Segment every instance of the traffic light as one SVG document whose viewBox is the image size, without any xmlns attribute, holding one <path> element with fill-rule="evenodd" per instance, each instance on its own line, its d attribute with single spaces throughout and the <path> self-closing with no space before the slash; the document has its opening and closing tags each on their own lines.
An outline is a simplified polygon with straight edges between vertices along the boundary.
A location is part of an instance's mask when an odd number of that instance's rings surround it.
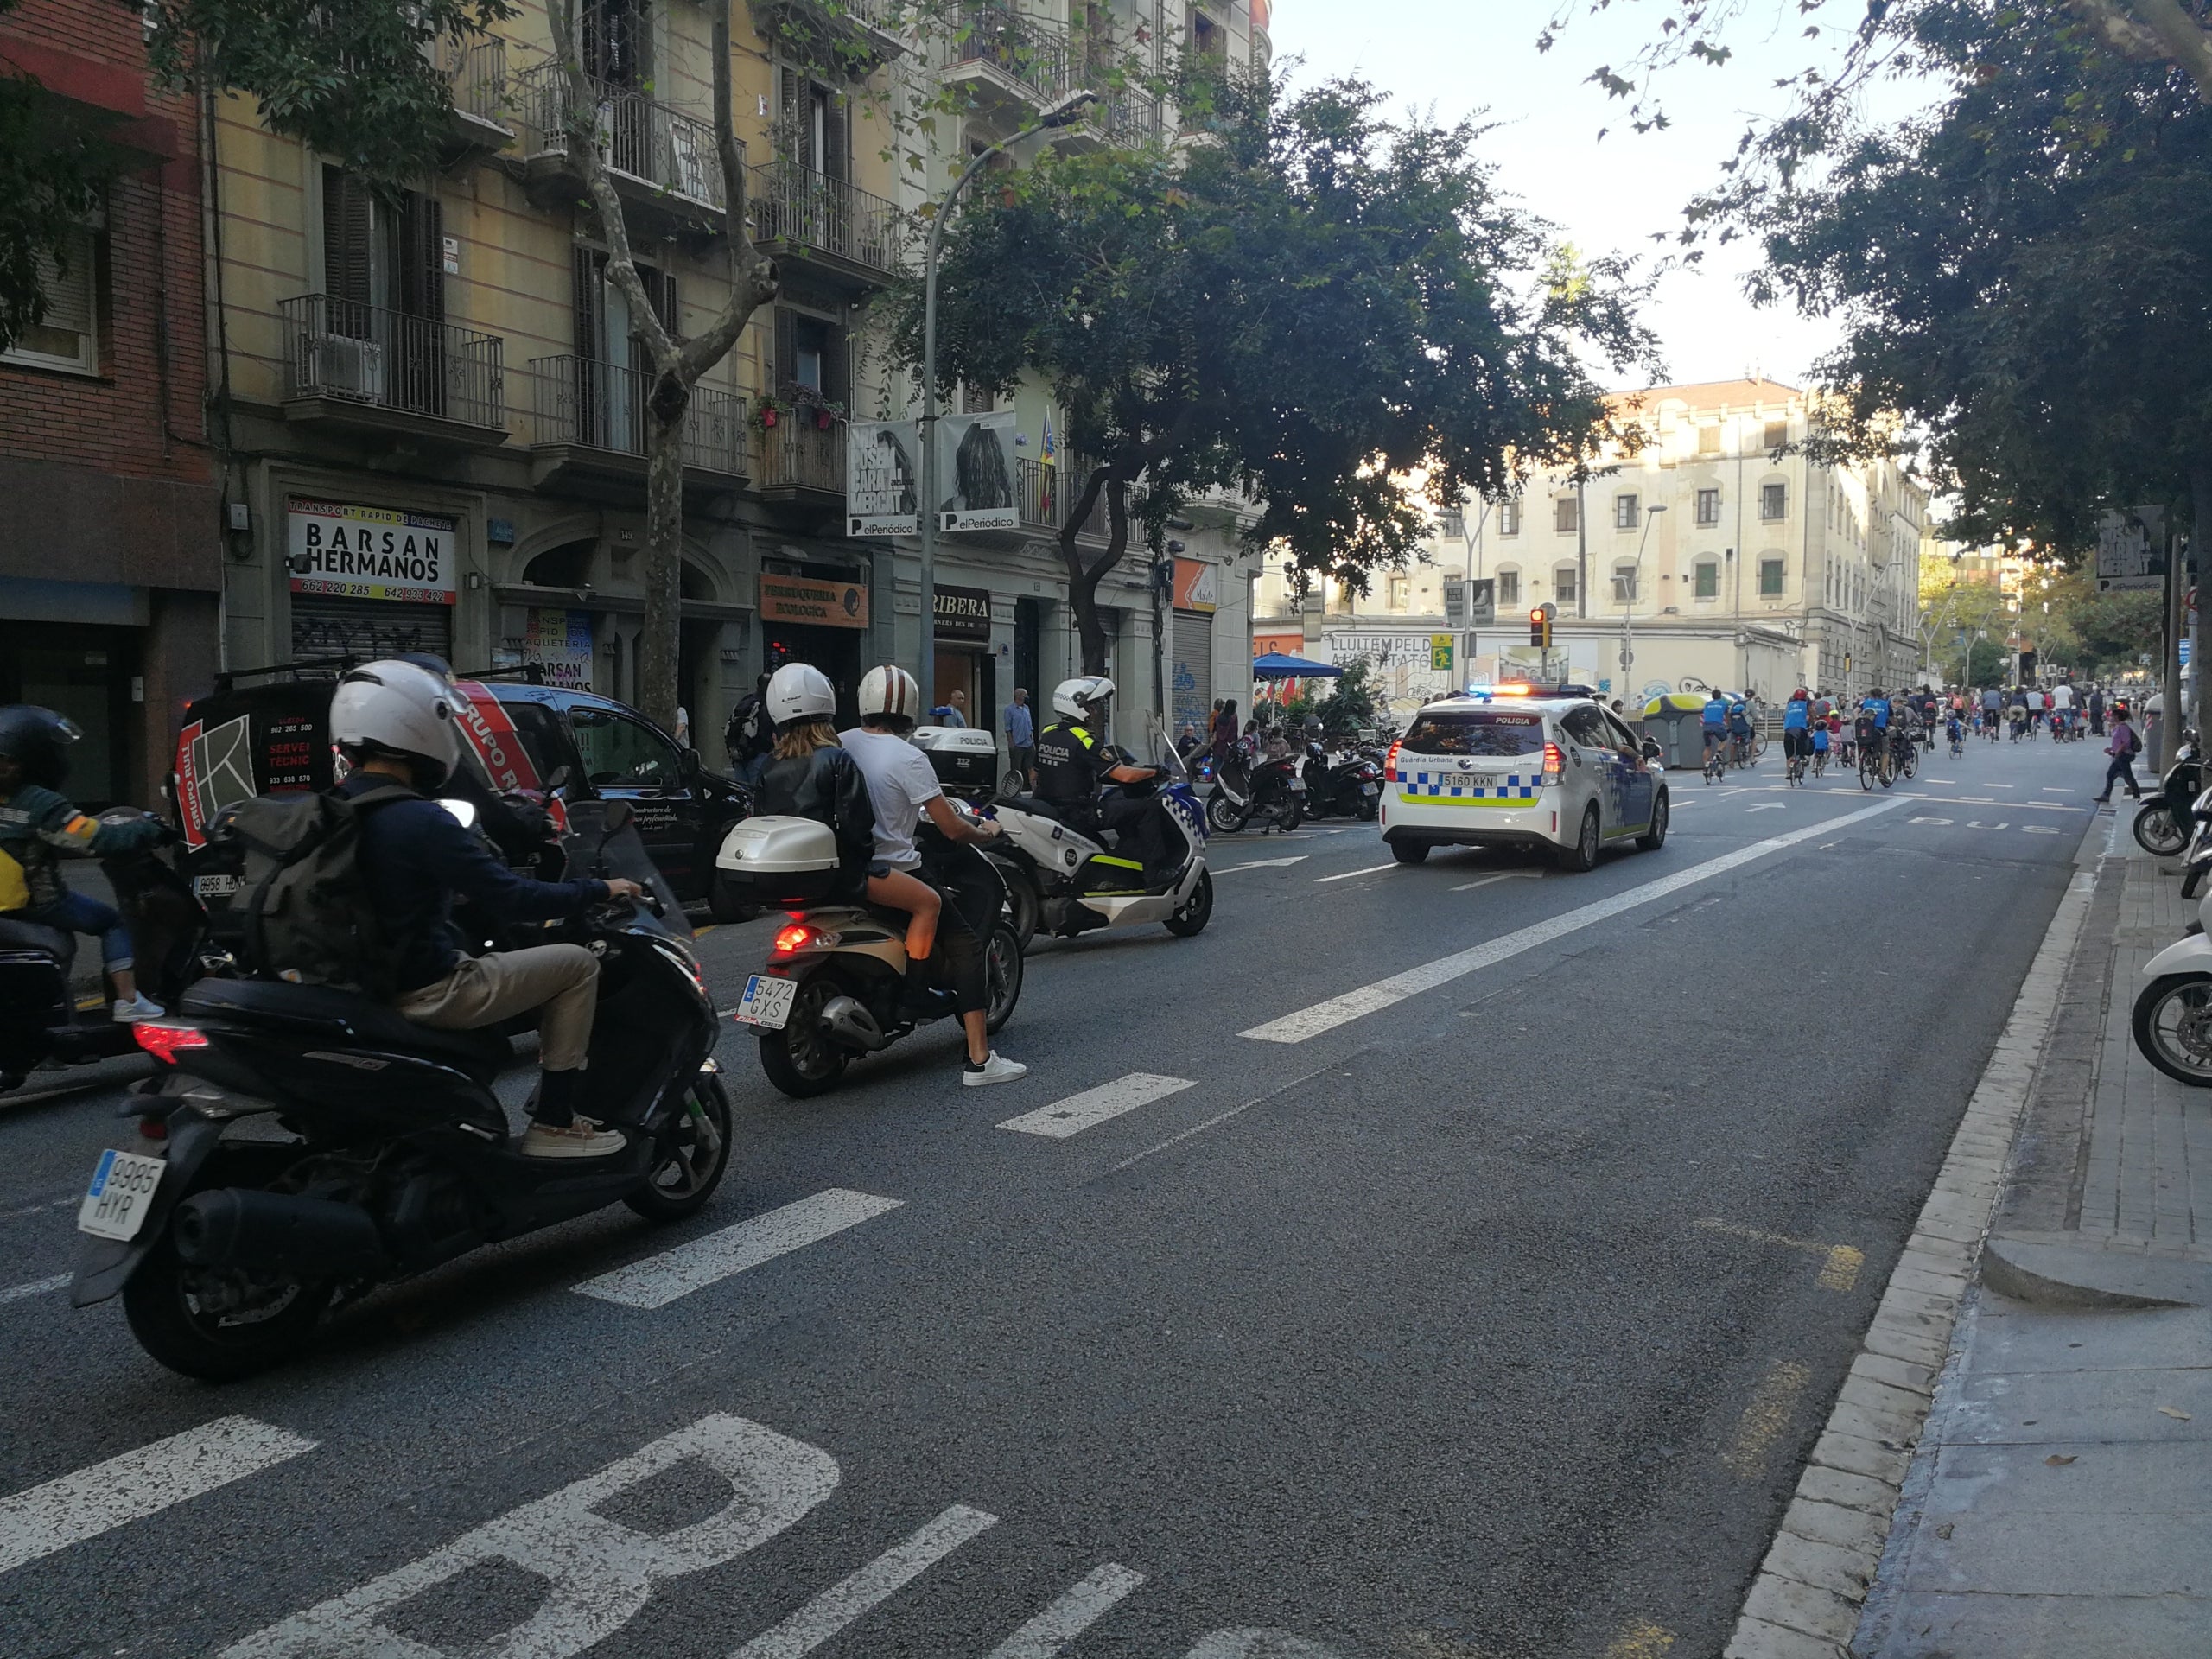
<svg viewBox="0 0 2212 1659">
<path fill-rule="evenodd" d="M 1552 624 L 1554 613 L 1554 607 L 1548 603 L 1532 608 L 1529 613 L 1530 643 L 1532 646 L 1548 650 L 1551 647 L 1553 641 Z"/>
</svg>

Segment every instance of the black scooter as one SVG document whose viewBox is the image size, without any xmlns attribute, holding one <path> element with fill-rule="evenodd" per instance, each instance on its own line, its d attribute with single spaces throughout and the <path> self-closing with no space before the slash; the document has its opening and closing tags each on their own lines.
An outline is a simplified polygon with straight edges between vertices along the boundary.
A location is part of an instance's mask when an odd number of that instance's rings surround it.
<svg viewBox="0 0 2212 1659">
<path fill-rule="evenodd" d="M 1341 815 L 1363 821 L 1373 821 L 1378 814 L 1382 767 L 1365 755 L 1355 753 L 1331 760 L 1321 741 L 1307 743 L 1303 773 L 1306 785 L 1306 810 L 1315 818 Z"/>
<path fill-rule="evenodd" d="M 2139 845 L 2155 855 L 2170 856 L 2182 851 L 2190 843 L 2193 824 L 2190 807 L 2205 786 L 2199 741 L 2194 730 L 2183 728 L 2171 764 L 2164 771 L 2159 791 L 2136 810 L 2132 830 Z"/>
<path fill-rule="evenodd" d="M 419 1274 L 483 1245 L 535 1231 L 619 1201 L 651 1221 L 677 1221 L 707 1204 L 726 1171 L 731 1142 L 730 1104 L 711 1058 L 717 1027 L 680 906 L 654 868 L 621 801 L 571 807 L 569 870 L 639 881 L 648 899 L 602 905 L 569 932 L 602 960 L 584 1111 L 629 1137 L 623 1152 L 585 1160 L 522 1157 L 491 1085 L 513 1056 L 497 1032 L 442 1032 L 410 1023 L 382 1002 L 332 988 L 257 979 L 205 980 L 186 995 L 177 1015 L 137 1027 L 138 1043 L 166 1065 L 133 1103 L 140 1133 L 130 1150 L 104 1153 L 79 1227 L 87 1232 L 71 1294 L 79 1307 L 122 1294 L 131 1332 L 149 1355 L 175 1371 L 212 1381 L 240 1377 L 284 1360 L 308 1346 L 326 1313 L 384 1283 Z"/>
<path fill-rule="evenodd" d="M 131 1027 L 112 1020 L 104 995 L 98 1006 L 79 1011 L 70 993 L 71 971 L 79 941 L 72 933 L 39 925 L 0 918 L 0 1093 L 17 1088 L 34 1068 L 42 1065 L 74 1065 L 138 1052 Z M 143 992 L 170 1008 L 188 983 L 213 964 L 200 959 L 207 941 L 207 912 L 188 883 L 156 849 L 148 849 L 101 861 L 101 867 L 134 938 L 137 975 Z"/>
</svg>

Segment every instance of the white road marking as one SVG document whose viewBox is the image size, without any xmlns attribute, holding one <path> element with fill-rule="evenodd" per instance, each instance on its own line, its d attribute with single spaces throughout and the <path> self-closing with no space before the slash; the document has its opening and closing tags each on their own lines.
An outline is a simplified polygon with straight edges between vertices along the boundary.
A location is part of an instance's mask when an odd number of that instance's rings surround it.
<svg viewBox="0 0 2212 1659">
<path fill-rule="evenodd" d="M 606 1301 L 645 1310 L 657 1309 L 696 1290 L 823 1240 L 899 1206 L 904 1202 L 843 1189 L 830 1189 L 574 1286 L 575 1291 Z"/>
<path fill-rule="evenodd" d="M 51 1210 L 76 1206 L 81 1203 L 82 1194 L 73 1192 L 70 1196 L 5 1211 L 0 1211 L 0 1223 L 40 1214 Z M 12 1097 L 9 1104 L 16 1103 Z"/>
<path fill-rule="evenodd" d="M 2073 789 L 2057 786 L 2043 786 L 2043 792 L 2051 792 L 2070 794 L 2078 792 Z"/>
<path fill-rule="evenodd" d="M 1146 1581 L 1143 1574 L 1115 1563 L 1105 1563 L 1093 1571 L 992 1650 L 986 1659 L 1054 1659 L 1087 1628 Z"/>
<path fill-rule="evenodd" d="M 1301 855 L 1278 858 L 1249 861 L 1240 865 L 1217 868 L 1211 872 L 1216 874 L 1232 873 L 1241 870 L 1261 868 L 1286 868 L 1304 861 L 1311 855 Z"/>
<path fill-rule="evenodd" d="M 1916 825 L 1949 826 L 1955 821 L 1948 817 L 1915 817 L 1907 820 L 1908 823 Z"/>
<path fill-rule="evenodd" d="M 1329 1071 L 1344 1070 L 1347 1060 L 1334 1060 L 1262 1095 L 1249 1100 L 1124 1159 L 1110 1166 L 1109 1173 L 1118 1173 L 1237 1116 L 1256 1106 L 1308 1084 Z M 1355 1059 L 1370 1051 L 1361 1048 L 1351 1058 Z"/>
<path fill-rule="evenodd" d="M 1517 870 L 1497 874 L 1452 887 L 1450 891 L 1456 893 L 1468 891 L 1505 880 L 1516 879 L 1541 879 L 1544 873 L 1539 870 Z"/>
<path fill-rule="evenodd" d="M 789 1618 L 737 1650 L 734 1659 L 796 1659 L 818 1647 L 962 1545 L 998 1522 L 995 1516 L 963 1505 L 954 1505 L 892 1549 L 812 1599 Z"/>
<path fill-rule="evenodd" d="M 2054 826 L 2031 825 L 2022 825 L 2024 833 L 2044 835 L 2059 835 L 2063 832 L 2060 828 Z"/>
<path fill-rule="evenodd" d="M 2009 822 L 2001 822 L 1993 824 L 1985 824 L 1976 820 L 1968 820 L 1965 827 L 1998 830 L 2001 830 L 2009 827 Z"/>
<path fill-rule="evenodd" d="M 1776 810 L 1786 810 L 1785 804 L 1779 802 L 1752 804 L 1745 809 L 1747 812 Z"/>
<path fill-rule="evenodd" d="M 146 1517 L 316 1448 L 316 1442 L 247 1416 L 224 1417 L 0 1500 L 0 1573 L 131 1522 Z"/>
<path fill-rule="evenodd" d="M 66 1287 L 72 1282 L 73 1274 L 66 1273 L 0 1290 L 0 1305 L 46 1294 Z"/>
<path fill-rule="evenodd" d="M 2016 785 L 1992 781 L 1985 781 L 1982 786 L 1990 787 L 2004 788 L 2010 790 L 2016 788 Z"/>
<path fill-rule="evenodd" d="M 1397 861 L 1394 859 L 1389 862 L 1315 880 L 1316 884 L 1325 884 L 1389 870 L 1396 867 Z"/>
<path fill-rule="evenodd" d="M 1063 1140 L 1148 1103 L 1196 1085 L 1194 1081 L 1136 1072 L 999 1123 L 1001 1129 Z"/>
<path fill-rule="evenodd" d="M 1760 842 L 1357 989 L 1241 1032 L 1248 1039 L 1287 1044 L 1300 1042 L 1575 931 L 1840 828 L 1870 819 L 1906 804 L 1894 798 L 1848 814 Z"/>
</svg>

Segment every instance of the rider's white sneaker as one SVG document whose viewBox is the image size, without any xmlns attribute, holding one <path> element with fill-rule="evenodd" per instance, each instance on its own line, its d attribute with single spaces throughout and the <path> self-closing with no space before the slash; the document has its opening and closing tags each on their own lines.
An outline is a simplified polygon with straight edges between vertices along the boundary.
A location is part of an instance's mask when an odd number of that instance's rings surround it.
<svg viewBox="0 0 2212 1659">
<path fill-rule="evenodd" d="M 1001 1057 L 994 1049 L 984 1063 L 965 1062 L 963 1068 L 963 1086 L 985 1086 L 1019 1080 L 1027 1074 L 1028 1068 L 1025 1065 Z"/>
<path fill-rule="evenodd" d="M 142 992 L 129 999 L 118 998 L 112 1007 L 111 1016 L 115 1022 L 130 1024 L 161 1018 L 166 1012 L 162 1006 Z"/>
</svg>

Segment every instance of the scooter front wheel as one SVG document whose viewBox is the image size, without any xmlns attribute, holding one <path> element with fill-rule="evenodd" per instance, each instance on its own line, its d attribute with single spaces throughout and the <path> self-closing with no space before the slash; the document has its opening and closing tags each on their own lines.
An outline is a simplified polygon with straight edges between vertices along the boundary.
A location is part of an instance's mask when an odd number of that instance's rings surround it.
<svg viewBox="0 0 2212 1659">
<path fill-rule="evenodd" d="M 1173 935 L 1185 938 L 1194 936 L 1204 929 L 1209 920 L 1213 905 L 1213 891 L 1210 872 L 1202 870 L 1198 882 L 1183 907 L 1166 918 L 1163 924 Z"/>
<path fill-rule="evenodd" d="M 728 1095 L 717 1076 L 701 1071 L 686 1091 L 683 1106 L 664 1129 L 660 1149 L 666 1156 L 644 1185 L 623 1199 L 632 1211 L 652 1222 L 673 1222 L 693 1214 L 710 1199 L 726 1171 L 731 1149 L 731 1111 Z"/>
<path fill-rule="evenodd" d="M 2164 799 L 2154 799 L 2139 809 L 2132 822 L 2133 836 L 2145 849 L 2158 856 L 2171 856 L 2182 851 L 2188 843 L 2187 831 L 2177 824 Z"/>
<path fill-rule="evenodd" d="M 813 1097 L 829 1090 L 841 1079 L 851 1056 L 822 1025 L 822 1011 L 838 988 L 828 974 L 818 973 L 800 987 L 782 1030 L 760 1032 L 758 1041 L 762 1068 L 772 1085 L 795 1100 Z"/>
<path fill-rule="evenodd" d="M 1241 832 L 1249 818 L 1249 811 L 1240 809 L 1218 790 L 1209 798 L 1206 815 L 1209 827 L 1217 833 L 1231 834 Z"/>
<path fill-rule="evenodd" d="M 2132 1032 L 2139 1049 L 2157 1069 L 2183 1083 L 2201 1088 L 2212 1087 L 2212 975 L 2165 975 L 2152 982 L 2137 998 L 2132 1012 Z"/>
</svg>

